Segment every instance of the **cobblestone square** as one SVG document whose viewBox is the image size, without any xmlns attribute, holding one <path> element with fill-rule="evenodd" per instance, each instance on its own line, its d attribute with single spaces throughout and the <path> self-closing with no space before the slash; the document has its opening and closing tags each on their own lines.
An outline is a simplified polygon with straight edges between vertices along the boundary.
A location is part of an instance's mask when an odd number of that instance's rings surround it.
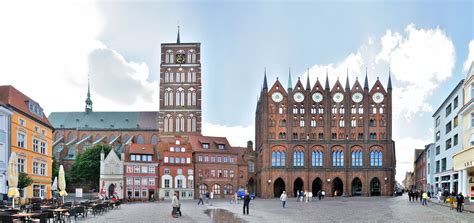
<svg viewBox="0 0 474 223">
<path fill-rule="evenodd" d="M 283 210 L 278 199 L 257 199 L 250 202 L 250 215 L 242 215 L 242 201 L 238 204 L 231 204 L 226 200 L 214 200 L 212 205 L 197 205 L 197 201 L 182 201 L 182 217 L 175 219 L 171 217 L 171 207 L 170 202 L 164 201 L 153 203 L 143 203 L 125 204 L 119 209 L 112 210 L 96 217 L 78 218 L 78 222 L 132 222 L 136 223 L 143 222 L 267 222 L 271 223 L 276 222 L 398 222 L 456 222 L 463 223 L 474 222 L 474 213 L 467 212 L 459 213 L 446 207 L 430 203 L 426 207 L 418 203 L 409 203 L 406 196 L 401 197 L 362 197 L 340 198 L 327 198 L 321 201 L 317 200 L 308 203 L 296 202 L 294 198 L 290 199 Z M 234 214 L 237 219 L 232 218 L 231 216 L 222 214 L 211 218 L 204 212 L 215 209 L 224 209 Z"/>
</svg>

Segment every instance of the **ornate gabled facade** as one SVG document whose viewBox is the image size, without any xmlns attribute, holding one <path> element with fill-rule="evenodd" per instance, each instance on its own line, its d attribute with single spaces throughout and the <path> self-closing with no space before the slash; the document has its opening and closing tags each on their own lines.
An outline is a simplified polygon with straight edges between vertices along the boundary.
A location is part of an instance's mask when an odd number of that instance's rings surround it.
<svg viewBox="0 0 474 223">
<path fill-rule="evenodd" d="M 392 87 L 390 76 L 386 90 L 378 79 L 369 90 L 367 74 L 362 88 L 358 80 L 350 87 L 348 75 L 344 87 L 338 79 L 331 89 L 327 75 L 324 87 L 318 79 L 312 88 L 308 78 L 305 87 L 299 78 L 293 87 L 290 83 L 286 91 L 278 79 L 269 89 L 265 73 L 263 87 L 257 104 L 256 115 L 256 151 L 258 155 L 256 179 L 261 183 L 256 185 L 259 195 L 266 198 L 279 196 L 284 189 L 292 195 L 298 190 L 305 190 L 312 191 L 314 195 L 320 190 L 324 190 L 329 195 L 361 195 L 365 196 L 386 195 L 391 195 L 395 180 L 395 149 L 391 134 L 392 101 L 391 96 Z"/>
<path fill-rule="evenodd" d="M 117 154 L 117 152 L 113 150 L 110 150 L 106 157 L 104 151 L 101 152 L 100 157 L 100 180 L 101 188 L 100 192 L 103 192 L 103 196 L 110 198 L 114 195 L 118 196 L 120 199 L 124 199 L 124 164 L 125 154 L 123 153 Z"/>
</svg>

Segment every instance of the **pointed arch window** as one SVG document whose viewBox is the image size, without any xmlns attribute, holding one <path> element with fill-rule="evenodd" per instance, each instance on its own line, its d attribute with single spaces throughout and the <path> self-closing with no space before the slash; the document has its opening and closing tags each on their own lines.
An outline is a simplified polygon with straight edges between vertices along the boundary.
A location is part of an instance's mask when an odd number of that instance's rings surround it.
<svg viewBox="0 0 474 223">
<path fill-rule="evenodd" d="M 184 116 L 181 114 L 180 113 L 176 119 L 176 132 L 184 132 Z"/>
<path fill-rule="evenodd" d="M 333 166 L 337 167 L 341 167 L 344 166 L 344 152 L 342 151 L 333 151 L 333 155 L 332 153 L 333 159 Z"/>
<path fill-rule="evenodd" d="M 305 110 L 304 105 L 301 105 L 300 108 L 300 114 L 305 114 Z"/>
<path fill-rule="evenodd" d="M 320 105 L 318 110 L 318 114 L 324 114 L 324 109 L 322 105 Z"/>
<path fill-rule="evenodd" d="M 322 167 L 323 165 L 323 152 L 321 151 L 312 151 L 312 166 L 315 167 Z"/>
<path fill-rule="evenodd" d="M 341 117 L 341 119 L 339 121 L 339 127 L 344 127 L 345 126 L 345 122 L 343 117 Z"/>
<path fill-rule="evenodd" d="M 187 62 L 190 63 L 196 63 L 196 54 L 195 50 L 189 50 L 187 56 Z"/>
<path fill-rule="evenodd" d="M 294 104 L 293 110 L 293 114 L 297 114 L 298 112 L 297 106 L 295 105 Z"/>
<path fill-rule="evenodd" d="M 304 165 L 304 152 L 302 151 L 294 151 L 293 158 L 295 168 L 296 167 L 303 167 Z"/>
<path fill-rule="evenodd" d="M 299 122 L 299 126 L 302 127 L 306 126 L 305 125 L 305 121 L 303 117 L 301 117 Z"/>
<path fill-rule="evenodd" d="M 354 150 L 353 152 L 352 150 L 352 166 L 354 166 L 361 167 L 362 165 L 362 151 L 358 150 Z"/>
<path fill-rule="evenodd" d="M 184 103 L 184 89 L 180 87 L 180 88 L 177 89 L 176 94 L 176 106 L 182 106 L 186 105 Z"/>
<path fill-rule="evenodd" d="M 174 57 L 173 52 L 172 50 L 168 50 L 167 52 L 166 50 L 165 57 L 165 63 L 174 63 Z"/>
<path fill-rule="evenodd" d="M 315 117 L 312 117 L 311 123 L 311 127 L 316 127 L 317 125 L 317 121 L 316 123 Z"/>
<path fill-rule="evenodd" d="M 363 112 L 363 106 L 361 105 L 359 105 L 359 109 L 358 113 L 361 114 L 363 114 L 364 110 Z"/>
<path fill-rule="evenodd" d="M 167 132 L 173 132 L 173 119 L 171 115 L 169 114 L 167 114 L 164 120 L 164 131 Z"/>
<path fill-rule="evenodd" d="M 196 92 L 194 88 L 190 88 L 187 93 L 187 105 L 190 106 L 195 106 L 196 104 Z"/>
<path fill-rule="evenodd" d="M 164 105 L 167 106 L 172 106 L 173 104 L 173 93 L 171 88 L 167 88 L 165 91 L 164 96 Z"/>
<path fill-rule="evenodd" d="M 382 166 L 382 161 L 383 159 L 382 152 L 379 147 L 376 146 L 372 151 L 371 149 L 370 156 L 370 166 L 373 166 L 378 167 Z"/>
<path fill-rule="evenodd" d="M 345 112 L 344 106 L 342 104 L 339 109 L 339 113 L 342 114 L 346 113 Z"/>
<path fill-rule="evenodd" d="M 314 104 L 311 109 L 311 114 L 316 114 L 317 112 L 316 106 Z"/>
<path fill-rule="evenodd" d="M 332 110 L 332 114 L 337 114 L 337 110 L 336 105 L 333 105 Z"/>
<path fill-rule="evenodd" d="M 352 117 L 351 123 L 351 127 L 354 127 L 352 128 L 356 127 L 357 123 L 356 119 L 354 118 L 356 117 Z"/>
<path fill-rule="evenodd" d="M 285 166 L 285 151 L 273 151 L 272 154 L 272 167 L 280 167 Z"/>
</svg>

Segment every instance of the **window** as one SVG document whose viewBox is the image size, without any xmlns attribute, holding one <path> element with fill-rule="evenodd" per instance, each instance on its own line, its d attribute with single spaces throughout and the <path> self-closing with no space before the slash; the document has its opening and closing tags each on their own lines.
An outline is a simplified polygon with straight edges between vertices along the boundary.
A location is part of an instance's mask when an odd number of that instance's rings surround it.
<svg viewBox="0 0 474 223">
<path fill-rule="evenodd" d="M 362 151 L 352 151 L 352 166 L 356 166 L 361 167 L 362 165 Z"/>
<path fill-rule="evenodd" d="M 126 171 L 127 169 L 127 173 L 133 173 L 133 167 L 131 166 L 127 166 Z"/>
<path fill-rule="evenodd" d="M 210 174 L 211 172 L 211 177 L 215 177 L 215 170 L 213 169 L 211 169 Z"/>
<path fill-rule="evenodd" d="M 338 166 L 340 167 L 344 166 L 344 152 L 342 151 L 333 151 L 333 166 L 337 167 Z"/>
<path fill-rule="evenodd" d="M 25 120 L 20 118 L 19 120 L 19 124 L 22 126 L 26 126 Z"/>
<path fill-rule="evenodd" d="M 39 173 L 39 163 L 34 161 L 33 164 L 33 173 L 34 175 L 38 175 Z"/>
<path fill-rule="evenodd" d="M 39 150 L 39 140 L 35 139 L 33 139 L 33 152 L 38 152 Z"/>
<path fill-rule="evenodd" d="M 198 155 L 198 161 L 201 162 L 203 161 L 203 159 L 202 155 Z"/>
<path fill-rule="evenodd" d="M 255 163 L 251 161 L 249 161 L 248 164 L 248 172 L 250 173 L 254 173 L 255 171 Z"/>
<path fill-rule="evenodd" d="M 177 164 L 181 163 L 180 160 L 180 158 L 178 157 L 176 157 L 176 162 Z"/>
<path fill-rule="evenodd" d="M 149 178 L 148 180 L 148 184 L 152 186 L 155 185 L 155 179 L 153 178 Z"/>
<path fill-rule="evenodd" d="M 164 163 L 168 163 L 168 157 L 164 157 Z"/>
<path fill-rule="evenodd" d="M 427 168 L 427 174 L 430 174 L 430 163 L 428 163 Z"/>
<path fill-rule="evenodd" d="M 205 163 L 206 162 L 209 162 L 209 157 L 206 155 L 204 158 Z"/>
<path fill-rule="evenodd" d="M 148 178 L 143 177 L 141 182 L 143 186 L 144 184 L 144 186 L 148 185 Z"/>
<path fill-rule="evenodd" d="M 46 176 L 46 163 L 41 163 L 40 166 L 40 175 L 45 176 Z"/>
<path fill-rule="evenodd" d="M 440 153 L 440 146 L 437 146 L 436 149 L 436 155 L 439 155 Z"/>
<path fill-rule="evenodd" d="M 453 146 L 456 146 L 458 143 L 458 134 L 455 134 L 453 138 Z"/>
<path fill-rule="evenodd" d="M 451 108 L 451 104 L 450 104 L 446 107 L 445 112 L 446 110 L 446 117 L 451 113 L 452 109 Z"/>
<path fill-rule="evenodd" d="M 213 189 L 213 191 L 214 195 L 220 195 L 220 185 L 218 184 L 214 184 Z"/>
<path fill-rule="evenodd" d="M 315 119 L 313 118 L 311 121 L 311 127 L 316 127 L 317 126 L 316 123 L 317 123 Z"/>
<path fill-rule="evenodd" d="M 440 125 L 440 117 L 439 115 L 436 119 L 436 127 Z"/>
<path fill-rule="evenodd" d="M 458 116 L 456 116 L 453 121 L 453 128 L 456 128 L 458 125 Z"/>
<path fill-rule="evenodd" d="M 170 157 L 169 160 L 170 163 L 174 163 L 174 157 Z"/>
<path fill-rule="evenodd" d="M 165 179 L 165 183 L 164 187 L 166 188 L 170 188 L 170 179 Z"/>
<path fill-rule="evenodd" d="M 301 117 L 300 120 L 299 125 L 300 127 L 304 127 L 305 126 L 305 122 L 303 117 Z"/>
<path fill-rule="evenodd" d="M 25 171 L 25 166 L 26 162 L 25 164 L 25 159 L 23 159 L 19 158 L 18 161 L 18 172 L 20 173 L 24 173 Z"/>
<path fill-rule="evenodd" d="M 302 151 L 295 151 L 293 155 L 294 166 L 297 167 L 303 167 L 304 165 L 304 152 Z"/>
<path fill-rule="evenodd" d="M 378 167 L 382 166 L 382 151 L 379 151 L 375 150 L 370 152 L 370 165 L 373 166 L 380 166 Z"/>
<path fill-rule="evenodd" d="M 452 146 L 452 142 L 450 137 L 447 141 L 446 139 L 445 146 L 446 146 L 445 149 L 446 150 L 450 149 Z"/>
<path fill-rule="evenodd" d="M 217 157 L 217 162 L 221 163 L 222 161 L 222 157 L 220 156 Z"/>
<path fill-rule="evenodd" d="M 456 96 L 453 101 L 453 108 L 456 109 L 458 105 L 458 96 Z"/>
<path fill-rule="evenodd" d="M 45 185 L 33 185 L 33 197 L 38 198 L 44 198 L 45 196 Z"/>
<path fill-rule="evenodd" d="M 274 167 L 278 167 L 285 166 L 285 151 L 273 151 L 272 154 L 272 166 Z"/>
<path fill-rule="evenodd" d="M 210 162 L 215 162 L 215 156 L 211 156 L 210 158 Z"/>
<path fill-rule="evenodd" d="M 471 128 L 474 128 L 474 113 L 471 113 Z"/>
<path fill-rule="evenodd" d="M 140 173 L 140 168 L 141 170 L 140 166 L 134 166 L 134 173 Z"/>
<path fill-rule="evenodd" d="M 223 160 L 225 164 L 226 163 L 228 162 L 228 157 L 226 156 L 225 155 Z"/>
<path fill-rule="evenodd" d="M 133 154 L 131 155 L 130 156 L 131 161 L 136 161 L 136 155 Z"/>
<path fill-rule="evenodd" d="M 436 132 L 436 140 L 437 142 L 440 138 L 440 131 Z"/>
<path fill-rule="evenodd" d="M 188 175 L 193 175 L 193 169 L 188 169 Z"/>
<path fill-rule="evenodd" d="M 230 170 L 229 173 L 229 177 L 232 178 L 234 177 L 234 170 Z"/>
<path fill-rule="evenodd" d="M 22 133 L 18 133 L 17 136 L 17 146 L 21 148 L 25 148 L 25 134 Z"/>
<path fill-rule="evenodd" d="M 165 175 L 169 175 L 170 173 L 170 169 L 169 168 L 165 168 L 164 173 Z"/>
<path fill-rule="evenodd" d="M 209 144 L 207 143 L 203 143 L 202 145 L 203 149 L 208 149 L 209 148 Z"/>
<path fill-rule="evenodd" d="M 446 133 L 445 131 L 446 134 L 450 132 L 452 128 L 451 123 L 451 121 L 447 123 L 445 127 L 446 127 Z"/>
<path fill-rule="evenodd" d="M 441 161 L 441 171 L 446 171 L 446 160 L 447 162 L 446 158 L 443 158 Z"/>
<path fill-rule="evenodd" d="M 183 184 L 181 179 L 178 179 L 177 182 L 177 188 L 183 188 Z"/>
<path fill-rule="evenodd" d="M 322 167 L 323 165 L 323 152 L 321 151 L 313 151 L 312 154 L 312 166 L 315 167 Z"/>
<path fill-rule="evenodd" d="M 148 173 L 148 167 L 146 166 L 142 166 L 141 168 L 141 172 L 144 173 Z"/>
<path fill-rule="evenodd" d="M 170 149 L 170 152 L 174 152 L 174 147 L 170 147 L 169 151 Z"/>
<path fill-rule="evenodd" d="M 126 180 L 126 184 L 128 185 L 132 185 L 133 179 L 131 177 L 127 177 Z"/>
<path fill-rule="evenodd" d="M 46 142 L 40 142 L 40 153 L 45 154 L 46 154 Z"/>
<path fill-rule="evenodd" d="M 440 160 L 436 161 L 436 173 L 439 173 L 440 171 L 440 161 L 438 161 Z"/>
<path fill-rule="evenodd" d="M 222 178 L 222 170 L 220 169 L 218 169 L 217 174 L 218 178 Z"/>
<path fill-rule="evenodd" d="M 190 164 L 191 160 L 192 159 L 188 157 L 187 159 L 186 157 L 186 164 Z M 182 158 L 183 164 L 184 162 L 184 158 Z"/>
<path fill-rule="evenodd" d="M 225 149 L 225 145 L 221 144 L 219 144 L 218 147 L 218 149 L 223 150 Z"/>
</svg>

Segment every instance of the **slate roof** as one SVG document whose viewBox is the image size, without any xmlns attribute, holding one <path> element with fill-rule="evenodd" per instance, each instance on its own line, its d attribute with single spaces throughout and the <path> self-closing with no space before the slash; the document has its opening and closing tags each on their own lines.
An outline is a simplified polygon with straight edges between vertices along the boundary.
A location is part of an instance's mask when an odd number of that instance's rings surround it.
<svg viewBox="0 0 474 223">
<path fill-rule="evenodd" d="M 84 112 L 52 112 L 48 118 L 55 129 L 126 129 L 159 130 L 159 123 L 158 125 L 159 116 L 159 112 L 92 112 L 88 113 Z"/>
</svg>

